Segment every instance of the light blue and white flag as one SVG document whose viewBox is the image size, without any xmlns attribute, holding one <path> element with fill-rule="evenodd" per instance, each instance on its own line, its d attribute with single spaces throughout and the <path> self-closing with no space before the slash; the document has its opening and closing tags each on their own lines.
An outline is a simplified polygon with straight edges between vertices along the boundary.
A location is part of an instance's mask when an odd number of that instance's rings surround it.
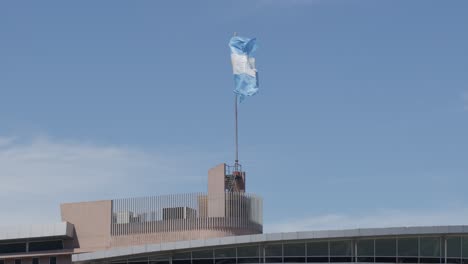
<svg viewBox="0 0 468 264">
<path fill-rule="evenodd" d="M 255 59 L 253 56 L 253 54 L 257 48 L 256 39 L 254 38 L 251 39 L 239 36 L 235 36 L 230 39 L 229 46 L 231 50 L 231 58 L 233 69 L 235 83 L 235 87 L 234 92 L 239 96 L 239 102 L 242 102 L 246 96 L 251 96 L 255 95 L 258 91 L 259 87 L 258 79 L 258 75 L 257 71 L 255 67 Z"/>
</svg>

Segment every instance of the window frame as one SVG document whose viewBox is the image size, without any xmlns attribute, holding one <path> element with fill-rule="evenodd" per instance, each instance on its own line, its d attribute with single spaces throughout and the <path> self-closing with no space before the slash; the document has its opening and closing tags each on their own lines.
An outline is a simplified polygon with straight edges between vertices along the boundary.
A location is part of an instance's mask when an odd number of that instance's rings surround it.
<svg viewBox="0 0 468 264">
<path fill-rule="evenodd" d="M 57 257 L 55 256 L 50 256 L 49 259 L 49 264 L 57 264 Z M 54 261 L 56 262 L 52 262 L 52 259 L 56 260 Z"/>
</svg>

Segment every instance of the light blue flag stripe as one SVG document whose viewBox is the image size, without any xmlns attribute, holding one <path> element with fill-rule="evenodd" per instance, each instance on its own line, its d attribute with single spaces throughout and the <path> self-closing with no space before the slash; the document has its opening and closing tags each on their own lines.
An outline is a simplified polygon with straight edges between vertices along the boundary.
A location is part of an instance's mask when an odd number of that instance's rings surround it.
<svg viewBox="0 0 468 264">
<path fill-rule="evenodd" d="M 259 87 L 258 79 L 258 75 L 257 71 L 255 67 L 255 59 L 253 56 L 253 54 L 257 48 L 256 39 L 254 38 L 251 39 L 243 37 L 235 36 L 230 40 L 229 44 L 231 51 L 231 59 L 233 67 L 234 78 L 235 82 L 235 87 L 234 91 L 239 97 L 239 102 L 242 102 L 246 96 L 251 96 L 255 95 L 258 91 Z"/>
</svg>

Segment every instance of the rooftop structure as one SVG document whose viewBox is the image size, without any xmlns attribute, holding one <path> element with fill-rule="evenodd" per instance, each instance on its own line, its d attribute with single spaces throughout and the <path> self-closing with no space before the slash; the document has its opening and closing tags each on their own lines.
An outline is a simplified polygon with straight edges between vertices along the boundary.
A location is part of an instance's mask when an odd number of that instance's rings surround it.
<svg viewBox="0 0 468 264">
<path fill-rule="evenodd" d="M 233 264 L 256 263 L 451 263 L 468 264 L 468 226 L 402 227 L 282 233 L 263 234 L 263 203 L 261 198 L 253 194 L 246 193 L 246 175 L 239 164 L 231 167 L 222 163 L 208 171 L 208 191 L 204 193 L 193 193 L 73 203 L 61 204 L 62 222 L 57 224 L 0 229 L 0 264 L 125 264 Z"/>
<path fill-rule="evenodd" d="M 73 225 L 66 222 L 43 225 L 37 225 L 0 228 L 0 264 L 16 264 L 20 261 L 24 260 L 21 264 L 55 263 L 66 264 L 71 263 L 71 255 L 74 249 L 73 242 L 74 234 Z"/>
<path fill-rule="evenodd" d="M 228 237 L 145 245 L 110 249 L 91 253 L 73 255 L 73 262 L 81 264 L 99 263 L 104 264 L 123 264 L 129 263 L 148 264 L 152 263 L 167 264 L 174 264 L 267 263 L 394 263 L 468 263 L 468 226 L 434 226 L 430 227 L 415 227 L 381 228 L 300 232 L 263 234 Z"/>
</svg>

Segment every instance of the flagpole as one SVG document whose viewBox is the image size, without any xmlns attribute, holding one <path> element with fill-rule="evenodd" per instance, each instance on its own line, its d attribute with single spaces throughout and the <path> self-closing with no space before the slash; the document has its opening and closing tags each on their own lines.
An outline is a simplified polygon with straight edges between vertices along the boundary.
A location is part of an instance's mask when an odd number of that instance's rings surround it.
<svg viewBox="0 0 468 264">
<path fill-rule="evenodd" d="M 239 160 L 238 155 L 238 94 L 236 93 L 234 97 L 234 101 L 235 117 L 235 170 L 238 171 Z M 234 37 L 237 36 L 237 32 L 234 32 Z"/>
<path fill-rule="evenodd" d="M 239 160 L 238 159 L 238 101 L 238 96 L 236 93 L 234 99 L 235 117 L 235 167 L 237 171 L 237 169 Z"/>
</svg>

